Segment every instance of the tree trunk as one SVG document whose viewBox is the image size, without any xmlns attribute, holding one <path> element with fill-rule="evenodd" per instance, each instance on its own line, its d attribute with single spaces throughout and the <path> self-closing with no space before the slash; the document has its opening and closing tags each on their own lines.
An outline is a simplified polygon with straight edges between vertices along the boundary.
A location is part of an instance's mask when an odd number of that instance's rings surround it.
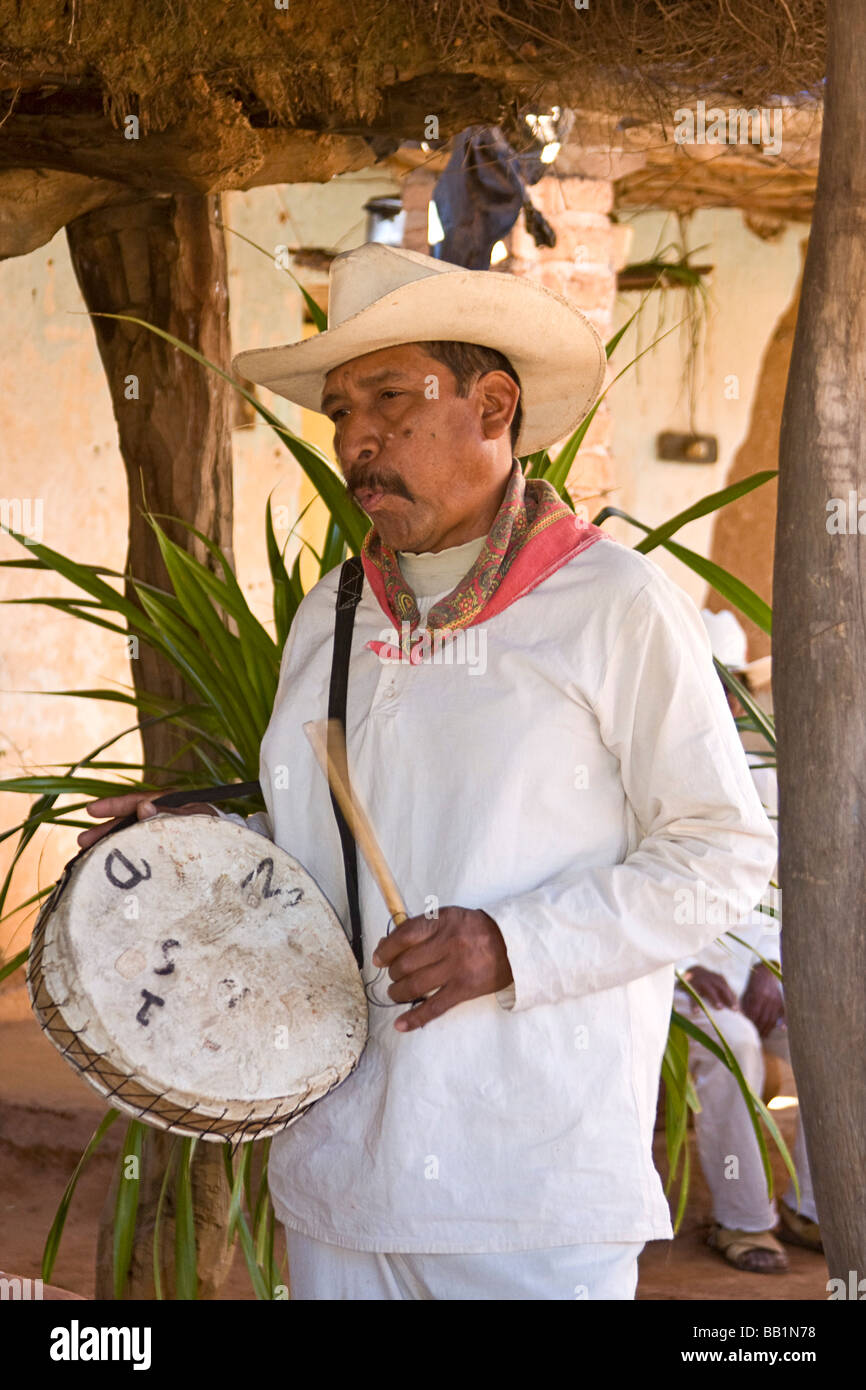
<svg viewBox="0 0 866 1390">
<path fill-rule="evenodd" d="M 179 516 L 209 536 L 232 558 L 232 491 L 231 428 L 234 394 L 227 382 L 156 335 L 134 324 L 96 317 L 92 320 L 112 399 L 128 481 L 130 502 L 128 572 L 141 580 L 169 587 L 155 535 L 141 510 Z M 230 361 L 226 252 L 218 196 L 180 195 L 139 199 L 95 210 L 69 223 L 67 231 L 73 265 L 89 311 L 133 315 L 177 337 L 225 369 Z M 142 643 L 132 668 L 135 688 L 187 700 L 197 699 L 174 670 Z M 142 732 L 146 758 L 152 764 L 166 765 L 182 745 L 182 736 L 161 723 Z M 161 518 L 160 523 L 172 538 L 215 569 L 205 547 L 185 529 Z M 177 766 L 194 766 L 188 755 Z"/>
<path fill-rule="evenodd" d="M 130 491 L 128 575 L 169 588 L 156 538 L 141 509 L 182 517 L 217 543 L 232 562 L 232 468 L 230 431 L 235 395 L 227 382 L 143 327 L 106 318 L 92 319 L 112 398 Z M 131 314 L 176 336 L 225 369 L 230 361 L 226 251 L 218 196 L 177 195 L 135 199 L 86 213 L 69 224 L 67 232 L 75 272 L 89 311 Z M 215 1297 L 232 1261 L 224 1246 L 229 1193 L 223 1172 L 221 1145 L 199 1143 L 192 1164 L 201 1297 Z M 171 1138 L 149 1128 L 144 1141 L 136 1238 L 126 1298 L 153 1298 L 152 1237 L 156 1204 Z M 189 702 L 198 698 L 172 667 L 142 642 L 132 666 L 135 688 Z M 162 723 L 141 730 L 146 764 L 190 769 L 195 763 L 180 734 Z M 117 1172 L 103 1207 L 97 1262 L 97 1298 L 113 1298 L 112 1232 L 118 1177 Z M 168 1297 L 173 1296 L 173 1197 L 166 1201 L 161 1239 L 163 1276 Z M 160 523 L 173 539 L 214 568 L 206 549 L 192 534 L 161 516 Z M 127 597 L 138 600 L 128 584 Z"/>
<path fill-rule="evenodd" d="M 792 1051 L 830 1276 L 848 1281 L 849 1270 L 866 1277 L 866 905 L 866 656 L 863 540 L 858 536 L 856 500 L 866 498 L 866 169 L 866 123 L 862 103 L 862 75 L 866 61 L 866 9 L 831 0 L 828 6 L 828 71 L 817 197 L 782 422 L 775 576 L 774 699 L 779 737 L 780 857 L 784 929 L 784 962 Z M 831 499 L 843 499 L 847 514 L 850 493 L 854 493 L 853 532 L 835 533 Z"/>
</svg>

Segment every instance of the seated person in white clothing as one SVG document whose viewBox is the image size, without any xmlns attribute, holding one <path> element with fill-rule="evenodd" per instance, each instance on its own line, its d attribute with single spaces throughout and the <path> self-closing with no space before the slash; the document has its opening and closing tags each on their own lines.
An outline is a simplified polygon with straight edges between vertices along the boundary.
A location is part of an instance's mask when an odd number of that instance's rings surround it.
<svg viewBox="0 0 866 1390">
<path fill-rule="evenodd" d="M 781 1240 L 819 1250 L 822 1246 L 802 1128 L 799 1122 L 792 1153 L 801 1193 L 798 1205 L 793 1181 L 778 1206 L 770 1200 L 753 1127 L 737 1082 L 730 1070 L 700 1043 L 690 1043 L 690 1064 L 702 1110 L 694 1118 L 699 1159 L 712 1196 L 714 1223 L 707 1242 L 737 1268 L 753 1272 L 784 1272 L 788 1267 L 787 1255 L 772 1231 L 779 1221 Z M 745 923 L 729 926 L 727 934 L 677 967 L 710 1010 L 754 1093 L 761 1095 L 765 1078 L 764 1049 L 789 1061 L 783 987 L 765 961 L 779 962 L 779 919 L 756 909 Z M 715 656 L 743 679 L 746 674 L 746 635 L 732 612 L 714 613 L 703 611 Z M 772 768 L 755 766 L 752 775 L 770 817 L 777 815 L 776 778 Z M 674 1005 L 715 1037 L 709 1021 L 692 998 L 678 988 Z M 734 715 L 743 711 L 733 695 L 728 697 Z M 762 763 L 762 754 L 747 753 L 751 765 Z"/>
</svg>

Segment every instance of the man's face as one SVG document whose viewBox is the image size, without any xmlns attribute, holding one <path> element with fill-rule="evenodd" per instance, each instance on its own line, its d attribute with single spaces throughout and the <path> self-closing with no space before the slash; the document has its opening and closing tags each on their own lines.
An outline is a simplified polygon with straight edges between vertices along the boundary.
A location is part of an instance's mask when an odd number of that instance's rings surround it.
<svg viewBox="0 0 866 1390">
<path fill-rule="evenodd" d="M 333 369 L 326 377 L 321 409 L 335 423 L 335 451 L 350 492 L 373 521 L 382 540 L 396 550 L 438 550 L 486 534 L 500 504 L 511 467 L 510 422 L 519 392 L 507 373 L 496 371 L 479 378 L 466 397 L 459 397 L 451 369 L 426 354 L 417 344 L 408 344 L 368 353 Z"/>
</svg>

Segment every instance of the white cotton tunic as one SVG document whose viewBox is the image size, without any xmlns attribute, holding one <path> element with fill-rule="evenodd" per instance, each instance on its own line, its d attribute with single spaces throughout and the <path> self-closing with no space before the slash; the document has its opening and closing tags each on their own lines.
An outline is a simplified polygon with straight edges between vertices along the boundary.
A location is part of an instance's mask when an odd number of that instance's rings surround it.
<svg viewBox="0 0 866 1390">
<path fill-rule="evenodd" d="M 661 1058 L 668 1029 L 676 960 L 693 955 L 718 934 L 718 926 L 678 922 L 673 893 L 702 881 L 715 893 L 759 900 L 775 864 L 776 837 L 760 803 L 712 661 L 708 638 L 695 605 L 648 559 L 607 537 L 585 549 L 520 600 L 477 628 L 463 664 L 382 662 L 365 644 L 388 639 L 390 626 L 366 582 L 355 620 L 348 690 L 347 739 L 351 769 L 411 915 L 451 904 L 486 910 L 504 934 L 514 987 L 460 1004 L 421 1029 L 401 1035 L 392 1025 L 405 1006 L 370 1007 L 370 1038 L 355 1072 L 273 1142 L 268 1174 L 276 1213 L 289 1227 L 340 1247 L 387 1252 L 496 1252 L 599 1242 L 643 1241 L 672 1236 L 667 1203 L 651 1157 Z M 318 583 L 300 605 L 285 648 L 273 714 L 262 744 L 260 772 L 268 814 L 250 822 L 306 865 L 348 928 L 343 862 L 329 792 L 301 726 L 326 716 L 338 569 Z M 386 1004 L 388 980 L 369 960 L 389 921 L 384 903 L 362 860 L 359 866 L 366 978 Z"/>
</svg>

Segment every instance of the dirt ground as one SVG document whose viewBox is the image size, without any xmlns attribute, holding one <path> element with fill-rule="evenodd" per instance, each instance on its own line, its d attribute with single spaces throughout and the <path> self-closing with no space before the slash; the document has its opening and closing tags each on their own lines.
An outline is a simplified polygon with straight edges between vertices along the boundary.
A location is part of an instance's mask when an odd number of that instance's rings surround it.
<svg viewBox="0 0 866 1390">
<path fill-rule="evenodd" d="M 0 1270 L 25 1277 L 38 1278 L 43 1246 L 63 1190 L 85 1146 L 106 1110 L 103 1100 L 67 1066 L 19 1001 L 0 1024 Z M 639 1300 L 826 1300 L 827 1268 L 822 1256 L 787 1246 L 791 1271 L 781 1275 L 750 1275 L 735 1270 L 704 1245 L 710 1218 L 709 1198 L 693 1152 L 692 1189 L 681 1232 L 673 1242 L 651 1242 L 640 1259 Z M 114 1126 L 84 1172 L 72 1203 L 52 1279 L 55 1285 L 86 1298 L 93 1298 L 98 1218 L 122 1135 L 122 1125 Z M 240 1250 L 220 1296 L 222 1300 L 254 1299 Z M 776 1112 L 786 1142 L 792 1141 L 796 1109 Z M 665 1174 L 663 1135 L 656 1134 L 657 1164 Z M 783 1167 L 777 1157 L 773 1164 L 776 1181 L 784 1191 Z M 280 1231 L 279 1258 L 285 1253 Z"/>
</svg>

